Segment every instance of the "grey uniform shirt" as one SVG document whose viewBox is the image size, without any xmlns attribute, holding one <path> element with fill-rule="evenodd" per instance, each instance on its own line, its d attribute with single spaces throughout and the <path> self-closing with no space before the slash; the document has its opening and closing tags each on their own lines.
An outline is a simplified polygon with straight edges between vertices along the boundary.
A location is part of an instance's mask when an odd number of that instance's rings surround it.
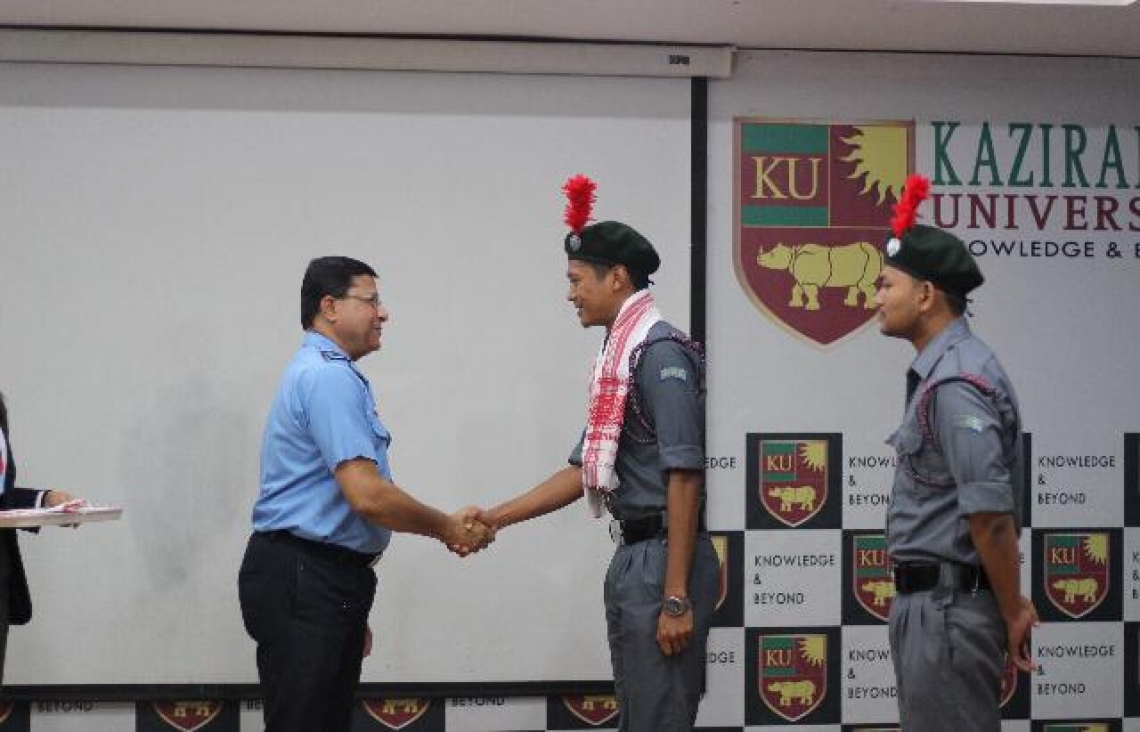
<svg viewBox="0 0 1140 732">
<path fill-rule="evenodd" d="M 633 519 L 663 512 L 667 505 L 667 471 L 674 469 L 703 470 L 704 410 L 703 376 L 698 355 L 673 340 L 665 340 L 650 346 L 642 353 L 635 376 L 643 412 L 657 432 L 653 440 L 633 412 L 632 396 L 627 400 L 616 462 L 619 484 L 606 502 L 612 515 L 620 519 Z M 666 322 L 660 321 L 651 328 L 646 339 L 650 341 L 671 336 L 683 337 L 682 333 Z M 571 464 L 582 465 L 582 437 L 568 459 Z"/>
<path fill-rule="evenodd" d="M 958 318 L 925 347 L 909 368 L 921 381 L 908 402 L 900 428 L 886 441 L 897 450 L 898 459 L 887 520 L 887 551 L 894 561 L 949 561 L 976 565 L 980 562 L 969 535 L 968 517 L 973 513 L 1011 513 L 1020 532 L 1024 483 L 1024 460 L 1018 404 L 1011 382 L 991 349 L 972 333 L 964 318 Z M 935 445 L 924 439 L 918 407 L 927 388 L 939 380 L 964 374 L 979 377 L 994 390 L 989 397 L 977 387 L 963 381 L 952 381 L 937 387 L 930 398 L 929 425 Z"/>
</svg>

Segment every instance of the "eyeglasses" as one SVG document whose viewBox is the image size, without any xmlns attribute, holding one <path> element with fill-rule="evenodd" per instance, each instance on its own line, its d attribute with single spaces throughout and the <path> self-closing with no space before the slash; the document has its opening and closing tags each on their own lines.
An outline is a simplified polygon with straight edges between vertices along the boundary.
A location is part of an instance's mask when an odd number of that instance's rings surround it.
<svg viewBox="0 0 1140 732">
<path fill-rule="evenodd" d="M 369 297 L 359 296 L 361 295 L 346 294 L 340 299 L 354 299 L 365 303 L 371 306 L 373 309 L 378 311 L 382 305 L 382 303 L 378 295 L 375 294 Z"/>
</svg>

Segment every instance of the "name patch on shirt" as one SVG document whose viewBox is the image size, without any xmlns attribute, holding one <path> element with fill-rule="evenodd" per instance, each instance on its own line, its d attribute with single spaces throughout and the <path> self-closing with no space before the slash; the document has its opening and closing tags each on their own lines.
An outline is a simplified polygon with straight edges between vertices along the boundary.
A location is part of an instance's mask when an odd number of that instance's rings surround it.
<svg viewBox="0 0 1140 732">
<path fill-rule="evenodd" d="M 681 367 L 672 366 L 661 369 L 659 376 L 659 381 L 665 381 L 669 379 L 676 379 L 687 383 L 687 370 Z"/>
<path fill-rule="evenodd" d="M 955 422 L 955 426 L 969 430 L 980 434 L 985 427 L 981 418 L 973 415 L 958 416 Z"/>
</svg>

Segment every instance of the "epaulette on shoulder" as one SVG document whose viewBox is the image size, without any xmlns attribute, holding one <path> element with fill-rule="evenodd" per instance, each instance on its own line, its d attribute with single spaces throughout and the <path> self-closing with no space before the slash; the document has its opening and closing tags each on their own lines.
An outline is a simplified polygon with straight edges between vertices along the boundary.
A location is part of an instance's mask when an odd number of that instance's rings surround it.
<svg viewBox="0 0 1140 732">
<path fill-rule="evenodd" d="M 348 362 L 350 359 L 335 350 L 321 350 L 320 352 L 323 358 L 327 361 L 341 361 Z"/>
</svg>

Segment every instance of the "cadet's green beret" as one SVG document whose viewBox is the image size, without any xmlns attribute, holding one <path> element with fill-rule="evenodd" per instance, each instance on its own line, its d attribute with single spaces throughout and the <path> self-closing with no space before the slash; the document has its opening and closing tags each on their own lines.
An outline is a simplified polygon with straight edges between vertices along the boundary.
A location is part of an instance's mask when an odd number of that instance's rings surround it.
<svg viewBox="0 0 1140 732">
<path fill-rule="evenodd" d="M 888 240 L 885 264 L 907 273 L 921 280 L 927 280 L 946 292 L 964 299 L 968 293 L 982 284 L 984 279 L 974 259 L 961 239 L 941 229 L 925 225 L 917 224 L 907 229 L 901 237 L 893 237 Z"/>
<path fill-rule="evenodd" d="M 620 263 L 630 270 L 647 276 L 656 272 L 660 265 L 660 258 L 651 243 L 637 231 L 622 222 L 604 221 L 584 227 L 579 233 L 571 232 L 564 239 L 564 249 L 569 259 L 615 265 Z"/>
</svg>

